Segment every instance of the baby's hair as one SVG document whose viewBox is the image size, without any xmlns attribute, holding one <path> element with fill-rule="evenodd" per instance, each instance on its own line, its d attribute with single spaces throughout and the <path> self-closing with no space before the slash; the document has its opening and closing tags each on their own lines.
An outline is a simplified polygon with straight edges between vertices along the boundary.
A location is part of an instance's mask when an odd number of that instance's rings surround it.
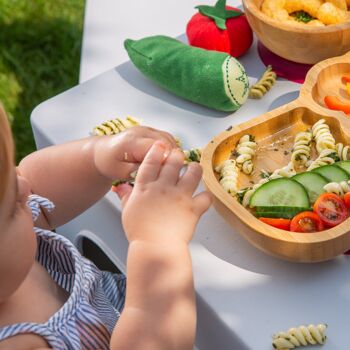
<svg viewBox="0 0 350 350">
<path fill-rule="evenodd" d="M 4 109 L 0 102 L 0 203 L 2 202 L 6 187 L 7 187 L 9 179 L 11 169 L 14 165 L 14 148 L 12 136 L 10 126 Z"/>
</svg>

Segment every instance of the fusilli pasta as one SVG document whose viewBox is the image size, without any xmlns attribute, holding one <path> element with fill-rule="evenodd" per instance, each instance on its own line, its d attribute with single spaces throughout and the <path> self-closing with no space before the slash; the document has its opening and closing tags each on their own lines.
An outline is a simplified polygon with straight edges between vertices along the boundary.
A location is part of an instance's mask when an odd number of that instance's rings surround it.
<svg viewBox="0 0 350 350">
<path fill-rule="evenodd" d="M 135 181 L 137 174 L 137 170 L 136 170 L 131 173 L 130 174 L 130 179 L 121 179 L 117 180 L 112 183 L 112 186 L 116 186 L 115 187 L 121 184 L 127 183 L 131 185 L 132 186 L 134 186 Z"/>
<path fill-rule="evenodd" d="M 307 171 L 310 171 L 321 166 L 332 164 L 336 161 L 340 160 L 339 159 L 337 154 L 335 150 L 329 149 L 325 149 L 323 150 L 322 150 L 318 157 L 314 161 L 313 160 L 309 166 L 308 165 Z"/>
<path fill-rule="evenodd" d="M 220 179 L 219 181 L 224 190 L 232 195 L 235 195 L 238 191 L 237 185 L 238 179 L 238 169 L 235 160 L 230 159 L 225 161 L 221 164 L 215 168 L 215 171 L 220 174 Z"/>
<path fill-rule="evenodd" d="M 255 99 L 259 99 L 263 97 L 272 87 L 275 83 L 277 78 L 276 73 L 272 70 L 272 66 L 270 65 L 269 65 L 259 80 L 250 88 L 249 97 L 250 98 Z"/>
<path fill-rule="evenodd" d="M 306 164 L 310 158 L 311 154 L 311 149 L 312 133 L 308 131 L 304 132 L 299 132 L 296 136 L 294 142 L 294 144 L 291 157 L 291 161 L 293 164 L 294 168 L 297 166 L 302 165 L 302 166 Z"/>
<path fill-rule="evenodd" d="M 331 133 L 328 125 L 326 124 L 324 119 L 321 119 L 315 123 L 312 127 L 312 134 L 314 139 L 316 143 L 316 149 L 319 154 L 324 150 L 327 149 L 335 150 L 335 142 L 334 138 Z"/>
<path fill-rule="evenodd" d="M 349 145 L 345 145 L 342 143 L 337 143 L 336 145 L 336 149 L 338 156 L 340 160 L 350 160 L 350 147 Z"/>
<path fill-rule="evenodd" d="M 333 182 L 329 183 L 323 187 L 324 190 L 329 193 L 334 193 L 342 197 L 346 193 L 350 192 L 350 180 L 346 181 L 342 181 L 338 183 L 337 182 Z"/>
<path fill-rule="evenodd" d="M 292 162 L 289 162 L 287 165 L 279 169 L 277 169 L 270 175 L 269 180 L 278 178 L 283 177 L 291 177 L 297 174 L 295 170 Z"/>
<path fill-rule="evenodd" d="M 254 157 L 256 149 L 257 144 L 256 143 L 253 136 L 248 134 L 241 137 L 236 147 L 235 154 L 237 154 L 237 158 L 236 159 L 237 165 L 244 173 L 248 175 L 252 173 L 254 169 L 254 165 L 252 159 Z"/>
<path fill-rule="evenodd" d="M 200 162 L 201 156 L 201 149 L 197 148 L 192 148 L 189 150 L 185 150 L 183 151 L 185 159 L 184 158 L 184 163 L 187 164 L 191 162 Z"/>
<path fill-rule="evenodd" d="M 140 125 L 140 121 L 134 117 L 128 116 L 124 120 L 117 118 L 104 122 L 94 128 L 92 134 L 96 136 L 110 135 L 117 134 L 131 127 L 138 125 Z"/>
<path fill-rule="evenodd" d="M 286 332 L 280 332 L 274 335 L 272 344 L 275 349 L 280 350 L 294 349 L 295 347 L 304 346 L 311 344 L 324 344 L 327 338 L 325 332 L 326 334 L 327 324 L 320 324 L 316 325 L 312 325 L 306 326 L 302 326 L 295 328 L 291 328 Z"/>
</svg>

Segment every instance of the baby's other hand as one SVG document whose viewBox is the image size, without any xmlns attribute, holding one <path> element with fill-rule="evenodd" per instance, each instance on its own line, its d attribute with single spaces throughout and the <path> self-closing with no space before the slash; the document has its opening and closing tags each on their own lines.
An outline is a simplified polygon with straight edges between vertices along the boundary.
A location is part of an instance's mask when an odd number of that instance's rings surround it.
<svg viewBox="0 0 350 350">
<path fill-rule="evenodd" d="M 119 179 L 129 179 L 131 173 L 135 171 L 143 160 L 148 151 L 155 141 L 160 140 L 166 145 L 169 150 L 173 148 L 177 147 L 175 139 L 170 134 L 166 132 L 147 127 L 135 126 L 119 134 L 111 136 L 98 136 L 94 145 L 94 164 L 100 174 L 110 179 L 111 181 Z"/>
<path fill-rule="evenodd" d="M 190 242 L 199 219 L 204 212 L 208 209 L 211 203 L 211 195 L 206 191 L 193 196 L 201 178 L 202 172 L 201 166 L 196 163 L 190 163 L 184 175 L 180 176 L 180 171 L 183 166 L 183 153 L 178 149 L 169 150 L 165 142 L 158 141 L 151 147 L 139 169 L 134 188 L 125 184 L 117 187 L 116 192 L 122 200 L 123 208 L 122 219 L 124 228 L 129 242 L 136 240 L 155 242 L 164 242 L 168 243 L 177 241 Z"/>
</svg>

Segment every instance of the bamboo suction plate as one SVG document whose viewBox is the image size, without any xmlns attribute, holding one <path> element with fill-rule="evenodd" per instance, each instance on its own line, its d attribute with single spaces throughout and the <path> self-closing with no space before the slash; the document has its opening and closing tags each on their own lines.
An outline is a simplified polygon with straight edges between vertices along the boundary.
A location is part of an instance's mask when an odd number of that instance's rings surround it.
<svg viewBox="0 0 350 350">
<path fill-rule="evenodd" d="M 214 171 L 215 167 L 225 160 L 229 159 L 231 152 L 235 147 L 241 136 L 248 134 L 254 135 L 258 146 L 254 162 L 255 168 L 271 171 L 286 165 L 290 159 L 290 152 L 296 134 L 309 128 L 320 119 L 325 119 L 337 143 L 350 144 L 350 119 L 342 112 L 332 111 L 324 107 L 323 100 L 324 95 L 343 95 L 343 89 L 340 76 L 350 72 L 350 54 L 346 55 L 326 60 L 316 65 L 310 70 L 302 87 L 299 98 L 292 102 L 221 133 L 208 143 L 203 151 L 201 161 L 203 168 L 203 179 L 207 189 L 214 194 L 214 207 L 235 229 L 256 247 L 270 254 L 287 260 L 299 262 L 316 262 L 330 259 L 350 249 L 350 218 L 333 228 L 319 232 L 311 233 L 300 233 L 281 230 L 265 224 L 260 221 L 248 210 L 222 188 Z M 254 176 L 248 176 L 240 172 L 239 179 L 239 188 L 243 188 L 259 181 L 259 170 Z"/>
</svg>

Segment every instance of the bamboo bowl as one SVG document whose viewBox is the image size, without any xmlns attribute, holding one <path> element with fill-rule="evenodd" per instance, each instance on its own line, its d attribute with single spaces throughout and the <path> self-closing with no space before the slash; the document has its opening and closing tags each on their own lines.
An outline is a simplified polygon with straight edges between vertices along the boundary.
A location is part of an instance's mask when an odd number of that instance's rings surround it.
<svg viewBox="0 0 350 350">
<path fill-rule="evenodd" d="M 261 42 L 271 51 L 279 56 L 294 62 L 309 64 L 314 64 L 331 57 L 342 55 L 350 50 L 350 22 L 322 27 L 307 27 L 295 26 L 272 19 L 260 11 L 263 0 L 243 0 L 243 4 L 247 20 Z"/>
<path fill-rule="evenodd" d="M 296 133 L 307 129 L 320 119 L 324 118 L 329 126 L 336 141 L 350 144 L 350 118 L 341 112 L 333 111 L 324 108 L 321 102 L 323 94 L 332 94 L 337 87 L 327 83 L 327 76 L 331 81 L 333 75 L 339 76 L 347 66 L 350 71 L 350 55 L 345 55 L 319 63 L 310 70 L 297 100 L 223 132 L 210 141 L 203 151 L 201 161 L 203 169 L 203 179 L 206 187 L 213 195 L 215 208 L 237 231 L 255 246 L 265 252 L 286 260 L 298 262 L 317 262 L 330 259 L 350 249 L 350 218 L 334 228 L 314 233 L 301 233 L 284 231 L 265 224 L 260 221 L 248 210 L 222 188 L 214 171 L 215 167 L 223 161 L 229 158 L 239 139 L 245 134 L 250 134 L 254 135 L 258 144 L 258 148 L 254 162 L 255 170 L 264 169 L 268 171 L 272 171 L 287 164 L 290 159 L 290 152 Z M 240 172 L 239 179 L 239 188 L 243 188 L 259 181 L 259 171 L 254 175 L 248 176 Z"/>
</svg>

